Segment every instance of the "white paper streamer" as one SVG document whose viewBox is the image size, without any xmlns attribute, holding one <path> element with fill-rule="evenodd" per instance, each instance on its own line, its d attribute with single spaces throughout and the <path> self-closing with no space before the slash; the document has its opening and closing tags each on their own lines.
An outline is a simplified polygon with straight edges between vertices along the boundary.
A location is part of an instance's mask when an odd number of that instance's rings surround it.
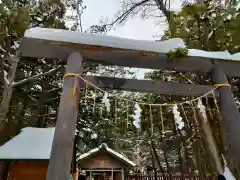
<svg viewBox="0 0 240 180">
<path fill-rule="evenodd" d="M 180 115 L 180 111 L 179 113 L 177 105 L 174 105 L 172 110 L 174 117 L 174 119 L 176 123 L 178 129 L 181 130 L 182 130 L 184 126 L 184 122 L 182 121 L 182 117 Z"/>
<path fill-rule="evenodd" d="M 94 134 L 91 134 L 91 139 L 97 139 L 98 135 L 96 133 L 92 133 Z"/>
<path fill-rule="evenodd" d="M 141 109 L 138 103 L 137 104 L 136 102 L 135 107 L 133 118 L 134 118 L 133 124 L 139 131 L 141 127 L 140 125 L 141 121 L 140 116 L 141 118 Z"/>
<path fill-rule="evenodd" d="M 202 115 L 205 121 L 207 120 L 206 109 L 204 105 L 202 104 L 202 100 L 200 99 L 198 99 L 198 102 L 197 107 L 199 108 L 200 112 Z"/>
<path fill-rule="evenodd" d="M 105 106 L 108 113 L 109 111 L 110 113 L 110 103 L 108 98 L 108 94 L 106 91 L 103 97 L 102 102 Z"/>
</svg>

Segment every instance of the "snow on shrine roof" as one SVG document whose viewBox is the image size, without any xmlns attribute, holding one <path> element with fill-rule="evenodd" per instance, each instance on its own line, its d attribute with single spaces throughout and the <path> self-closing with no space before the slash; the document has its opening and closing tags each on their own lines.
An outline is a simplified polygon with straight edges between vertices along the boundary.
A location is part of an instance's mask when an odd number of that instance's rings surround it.
<svg viewBox="0 0 240 180">
<path fill-rule="evenodd" d="M 108 145 L 104 143 L 102 144 L 97 148 L 91 150 L 86 153 L 83 154 L 79 156 L 80 157 L 76 160 L 78 161 L 86 158 L 100 151 L 101 150 L 105 150 L 109 153 L 116 157 L 117 157 L 125 162 L 131 166 L 135 166 L 136 165 L 135 163 L 131 161 L 127 158 L 121 154 L 113 150 L 107 146 Z"/>
<path fill-rule="evenodd" d="M 50 156 L 51 150 L 54 134 L 55 128 L 38 128 L 26 127 L 28 128 L 23 128 L 21 132 L 16 136 L 12 139 L 0 147 L 0 159 L 9 160 L 46 160 L 50 159 Z"/>
<path fill-rule="evenodd" d="M 71 45 L 70 44 L 86 45 L 93 46 L 98 46 L 102 47 L 115 48 L 125 50 L 132 50 L 149 52 L 160 53 L 166 53 L 177 48 L 185 48 L 185 44 L 183 40 L 179 38 L 176 38 L 164 41 L 156 42 L 157 41 L 136 40 L 111 36 L 92 34 L 73 31 L 56 29 L 42 28 L 32 28 L 27 30 L 26 31 L 24 37 L 33 39 L 50 41 L 62 43 L 67 43 L 66 47 Z M 240 60 L 240 52 L 232 55 L 227 51 L 219 52 L 210 52 L 194 49 L 189 49 L 188 56 L 192 56 L 209 58 L 227 60 Z"/>
</svg>

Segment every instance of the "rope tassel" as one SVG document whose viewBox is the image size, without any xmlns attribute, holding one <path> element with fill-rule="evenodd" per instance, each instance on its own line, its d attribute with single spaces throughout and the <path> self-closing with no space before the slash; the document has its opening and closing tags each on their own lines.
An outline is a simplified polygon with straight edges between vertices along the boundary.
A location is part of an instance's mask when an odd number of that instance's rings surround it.
<svg viewBox="0 0 240 180">
<path fill-rule="evenodd" d="M 72 97 L 76 96 L 77 95 L 78 96 L 77 91 L 79 86 L 78 85 L 78 78 L 82 79 L 81 74 L 67 73 L 63 76 L 66 77 L 74 77 L 75 78 L 74 81 L 74 85 L 72 91 Z M 76 103 L 76 111 L 78 111 L 78 101 Z M 76 98 L 78 99 L 78 97 Z"/>
</svg>

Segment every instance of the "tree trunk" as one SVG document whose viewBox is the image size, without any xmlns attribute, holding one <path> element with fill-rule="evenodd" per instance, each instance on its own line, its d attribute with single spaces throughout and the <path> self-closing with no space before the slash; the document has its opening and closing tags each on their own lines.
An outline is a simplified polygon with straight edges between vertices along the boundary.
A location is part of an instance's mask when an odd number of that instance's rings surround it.
<svg viewBox="0 0 240 180">
<path fill-rule="evenodd" d="M 11 99 L 12 95 L 12 88 L 8 85 L 6 86 L 5 86 L 2 98 L 2 101 L 0 107 L 0 133 L 3 130 L 5 122 L 7 121 L 6 119 L 9 109 Z M 0 145 L 2 144 L 0 141 Z"/>
<path fill-rule="evenodd" d="M 19 133 L 20 131 L 24 126 L 23 120 L 25 115 L 26 111 L 25 111 L 27 107 L 29 102 L 29 97 L 28 99 L 27 93 L 24 98 L 23 102 L 18 102 L 18 106 L 16 110 L 13 112 L 14 111 L 10 111 L 8 114 L 8 122 L 5 123 L 4 127 L 0 133 L 0 140 L 1 144 L 5 143 L 7 141 L 12 137 L 13 137 Z"/>
<path fill-rule="evenodd" d="M 13 89 L 12 90 L 12 85 L 14 82 L 15 77 L 18 63 L 18 57 L 14 57 L 14 58 L 9 57 L 10 60 L 8 61 L 11 61 L 11 68 L 9 73 L 8 74 L 8 79 L 7 77 L 3 77 L 5 78 L 5 84 L 3 93 L 0 108 L 0 132 L 1 132 L 4 126 L 9 109 L 10 102 L 12 97 Z M 0 144 L 1 146 L 1 141 Z"/>
<path fill-rule="evenodd" d="M 154 141 L 151 139 L 151 146 L 153 153 L 154 156 L 157 162 L 158 166 L 160 170 L 163 175 L 164 180 L 167 180 L 165 174 L 165 172 L 158 157 L 158 156 L 155 145 Z M 150 133 L 148 129 L 148 131 L 150 137 Z"/>
<path fill-rule="evenodd" d="M 200 133 L 201 131 L 200 125 L 197 118 L 197 114 L 193 104 L 190 105 L 192 105 L 193 117 L 195 124 L 196 133 L 195 137 L 196 141 L 193 146 L 196 158 L 198 172 L 199 172 L 200 179 L 202 180 L 206 179 L 204 177 L 204 172 L 205 174 L 204 170 L 204 168 L 205 170 L 204 165 L 201 158 L 202 142 L 202 138 Z"/>
<path fill-rule="evenodd" d="M 165 173 L 165 172 L 162 166 L 161 165 L 160 161 L 157 154 L 154 142 L 152 141 L 151 141 L 153 153 L 155 157 L 160 170 L 163 175 L 164 179 L 165 180 L 166 180 Z"/>
<path fill-rule="evenodd" d="M 152 160 L 152 165 L 154 173 L 154 179 L 157 180 L 157 173 L 155 165 L 155 160 L 154 155 L 151 149 L 150 149 Z"/>
<path fill-rule="evenodd" d="M 171 179 L 171 174 L 170 167 L 168 162 L 167 153 L 167 147 L 163 147 L 164 155 L 164 160 L 166 164 L 167 173 L 168 173 L 170 177 Z M 156 124 L 160 135 L 161 133 L 162 135 L 163 128 L 161 127 L 162 125 L 161 126 L 160 122 L 159 120 L 157 124 Z M 161 142 L 165 141 L 164 140 L 163 136 L 160 137 Z M 160 116 L 161 117 L 159 117 L 161 121 L 163 121 L 165 120 L 161 118 L 164 118 Z"/>
<path fill-rule="evenodd" d="M 5 79 L 4 92 L 3 90 L 2 98 L 0 106 L 0 133 L 3 129 L 5 124 L 6 118 L 8 113 L 11 100 L 13 91 L 13 88 L 24 83 L 26 83 L 40 77 L 51 74 L 62 68 L 62 66 L 52 69 L 44 73 L 38 74 L 33 76 L 29 78 L 24 79 L 17 82 L 14 82 L 17 68 L 18 64 L 18 55 L 15 56 L 17 57 L 11 58 L 11 69 L 8 71 L 10 71 L 8 74 L 8 78 L 4 77 Z M 3 142 L 0 142 L 0 146 L 2 143 Z"/>
<path fill-rule="evenodd" d="M 169 165 L 167 153 L 168 149 L 167 148 L 163 148 L 164 152 L 164 158 L 166 165 L 167 172 L 171 179 L 171 169 Z"/>
</svg>

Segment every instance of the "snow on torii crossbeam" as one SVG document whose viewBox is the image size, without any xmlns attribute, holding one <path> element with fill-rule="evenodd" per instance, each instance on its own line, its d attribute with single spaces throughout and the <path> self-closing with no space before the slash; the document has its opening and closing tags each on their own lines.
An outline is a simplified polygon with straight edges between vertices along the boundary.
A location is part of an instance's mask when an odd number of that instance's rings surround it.
<svg viewBox="0 0 240 180">
<path fill-rule="evenodd" d="M 173 62 L 169 60 L 167 53 L 172 50 L 185 47 L 182 39 L 176 39 L 160 42 L 132 40 L 108 36 L 89 34 L 64 30 L 37 28 L 26 30 L 25 35 L 20 44 L 20 48 L 22 56 L 55 59 L 67 59 L 67 64 L 66 73 L 83 74 L 83 69 L 82 64 L 83 60 L 97 63 L 105 65 L 117 65 L 129 67 L 147 68 L 154 69 L 166 69 L 187 72 L 191 72 L 202 73 L 211 72 L 213 84 L 228 84 L 225 73 L 229 76 L 236 76 L 240 77 L 240 53 L 232 55 L 226 52 L 207 52 L 193 49 L 189 49 L 188 56 L 177 60 Z M 69 76 L 65 78 L 63 92 L 61 98 L 56 128 L 53 143 L 50 162 L 48 170 L 47 180 L 67 180 L 71 164 L 74 134 L 76 126 L 77 113 L 76 105 L 78 104 L 79 94 L 72 96 L 75 78 Z M 118 88 L 126 90 L 140 91 L 142 92 L 146 91 L 155 92 L 162 94 L 193 95 L 198 95 L 206 93 L 212 86 L 193 85 L 165 83 L 158 82 L 156 85 L 153 81 L 143 81 L 133 80 L 117 79 L 116 83 L 111 78 L 93 77 L 87 77 L 98 83 L 98 79 L 103 87 L 110 88 Z M 240 121 L 240 117 L 230 86 L 224 86 L 219 88 L 220 109 L 225 123 L 225 127 L 230 145 L 230 146 L 240 166 L 240 143 L 238 143 Z M 134 82 L 135 86 L 131 86 Z"/>
<path fill-rule="evenodd" d="M 186 72 L 194 72 L 198 73 L 205 72 L 210 72 L 212 68 L 212 63 L 209 59 L 214 60 L 224 71 L 229 76 L 236 76 L 240 77 L 240 53 L 232 55 L 227 52 L 209 52 L 193 49 L 189 49 L 188 57 L 182 59 L 173 63 L 168 60 L 167 53 L 171 50 L 178 48 L 184 48 L 185 46 L 184 42 L 178 38 L 159 42 L 139 40 L 134 40 L 122 38 L 77 32 L 56 29 L 38 28 L 34 28 L 26 31 L 23 39 L 21 42 L 21 51 L 23 56 L 34 57 L 39 57 L 51 59 L 66 59 L 71 52 L 79 52 L 83 55 L 85 60 L 96 62 L 100 64 L 109 64 L 130 67 L 156 69 L 166 69 Z"/>
</svg>

